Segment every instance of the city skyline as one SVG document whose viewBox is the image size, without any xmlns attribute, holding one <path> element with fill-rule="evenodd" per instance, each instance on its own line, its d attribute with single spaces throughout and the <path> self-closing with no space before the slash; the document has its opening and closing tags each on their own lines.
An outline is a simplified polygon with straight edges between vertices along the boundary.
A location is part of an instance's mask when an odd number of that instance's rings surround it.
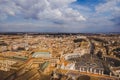
<svg viewBox="0 0 120 80">
<path fill-rule="evenodd" d="M 16 0 L 0 0 L 0 32 L 120 32 L 120 14 L 119 16 L 120 10 L 120 0 Z"/>
</svg>

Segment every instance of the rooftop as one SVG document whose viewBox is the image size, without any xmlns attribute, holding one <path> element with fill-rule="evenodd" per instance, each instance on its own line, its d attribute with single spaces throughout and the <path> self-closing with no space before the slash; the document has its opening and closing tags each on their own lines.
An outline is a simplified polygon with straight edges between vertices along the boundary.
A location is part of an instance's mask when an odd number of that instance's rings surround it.
<svg viewBox="0 0 120 80">
<path fill-rule="evenodd" d="M 44 58 L 48 57 L 46 58 L 51 57 L 51 54 L 48 52 L 36 52 L 34 53 L 33 53 L 32 57 L 44 57 L 42 58 L 46 57 Z"/>
</svg>

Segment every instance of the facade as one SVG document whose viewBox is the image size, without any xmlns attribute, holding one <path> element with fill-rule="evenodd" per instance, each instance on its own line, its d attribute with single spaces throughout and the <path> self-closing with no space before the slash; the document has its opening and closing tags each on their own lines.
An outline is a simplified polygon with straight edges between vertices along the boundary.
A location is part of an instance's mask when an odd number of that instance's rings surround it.
<svg viewBox="0 0 120 80">
<path fill-rule="evenodd" d="M 6 71 L 10 71 L 11 67 L 11 65 L 15 64 L 16 62 L 17 61 L 7 60 L 0 60 L 0 70 Z"/>
<path fill-rule="evenodd" d="M 75 63 L 71 63 L 65 64 L 64 63 L 61 65 L 61 69 L 70 70 L 75 70 Z"/>
</svg>

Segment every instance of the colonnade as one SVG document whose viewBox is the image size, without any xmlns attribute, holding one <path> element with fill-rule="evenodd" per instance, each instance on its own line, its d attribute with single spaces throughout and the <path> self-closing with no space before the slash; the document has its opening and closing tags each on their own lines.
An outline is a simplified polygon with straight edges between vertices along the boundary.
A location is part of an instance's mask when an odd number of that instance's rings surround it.
<svg viewBox="0 0 120 80">
<path fill-rule="evenodd" d="M 80 67 L 80 72 L 84 72 L 91 73 L 95 74 L 104 75 L 104 71 L 100 69 L 96 69 L 90 68 Z"/>
</svg>

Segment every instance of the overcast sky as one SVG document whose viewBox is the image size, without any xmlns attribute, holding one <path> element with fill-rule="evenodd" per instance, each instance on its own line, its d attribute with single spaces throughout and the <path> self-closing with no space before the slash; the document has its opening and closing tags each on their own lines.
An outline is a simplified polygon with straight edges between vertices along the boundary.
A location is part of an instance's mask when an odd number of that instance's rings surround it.
<svg viewBox="0 0 120 80">
<path fill-rule="evenodd" d="M 0 32 L 120 32 L 120 0 L 0 0 Z"/>
</svg>

